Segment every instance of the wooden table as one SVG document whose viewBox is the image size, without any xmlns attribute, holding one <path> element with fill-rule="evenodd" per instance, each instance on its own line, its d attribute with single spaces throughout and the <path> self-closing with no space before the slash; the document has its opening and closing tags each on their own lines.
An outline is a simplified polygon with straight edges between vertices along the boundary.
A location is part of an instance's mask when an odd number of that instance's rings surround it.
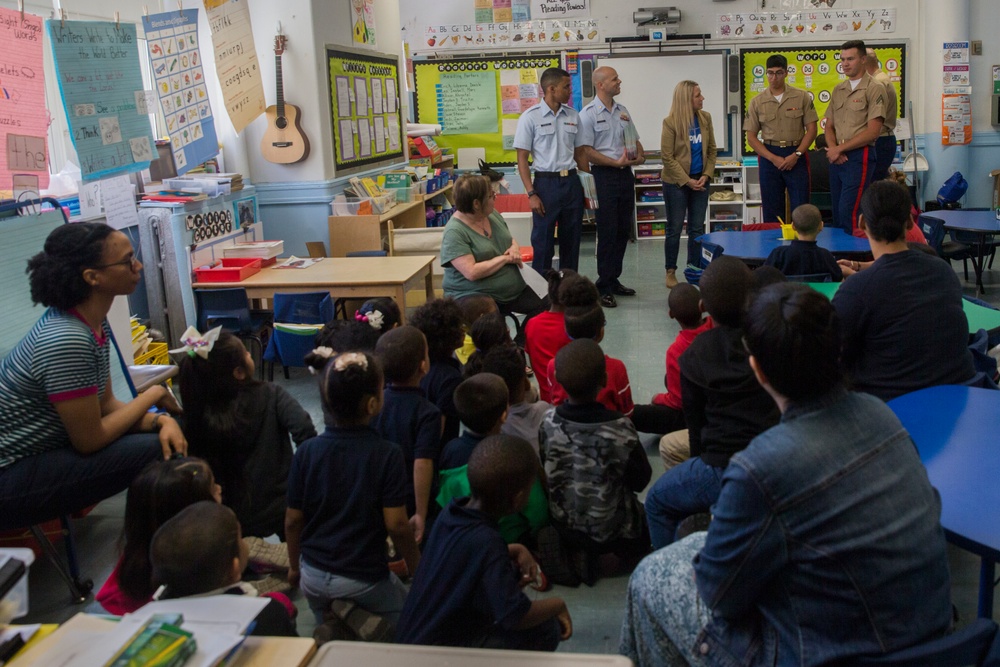
<svg viewBox="0 0 1000 667">
<path fill-rule="evenodd" d="M 268 267 L 240 282 L 198 282 L 191 286 L 196 289 L 244 288 L 249 298 L 271 300 L 276 292 L 291 293 L 326 291 L 334 298 L 358 298 L 389 297 L 395 299 L 405 320 L 405 292 L 423 287 L 428 300 L 435 298 L 432 276 L 433 255 L 415 256 L 338 258 L 327 258 L 305 269 L 280 269 Z"/>
</svg>

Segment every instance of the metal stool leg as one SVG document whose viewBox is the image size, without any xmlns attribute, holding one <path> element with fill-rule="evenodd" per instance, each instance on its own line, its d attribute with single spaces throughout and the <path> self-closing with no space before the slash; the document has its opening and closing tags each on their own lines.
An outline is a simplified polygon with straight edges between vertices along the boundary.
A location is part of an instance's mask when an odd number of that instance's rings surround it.
<svg viewBox="0 0 1000 667">
<path fill-rule="evenodd" d="M 86 602 L 93 587 L 93 582 L 89 580 L 80 580 L 79 570 L 74 548 L 72 544 L 73 538 L 71 531 L 67 533 L 66 538 L 68 565 L 60 556 L 55 547 L 38 525 L 32 525 L 30 529 L 46 557 L 56 568 L 59 574 L 69 588 L 73 602 L 79 604 Z M 64 528 L 68 530 L 68 520 L 65 516 L 60 519 Z"/>
</svg>

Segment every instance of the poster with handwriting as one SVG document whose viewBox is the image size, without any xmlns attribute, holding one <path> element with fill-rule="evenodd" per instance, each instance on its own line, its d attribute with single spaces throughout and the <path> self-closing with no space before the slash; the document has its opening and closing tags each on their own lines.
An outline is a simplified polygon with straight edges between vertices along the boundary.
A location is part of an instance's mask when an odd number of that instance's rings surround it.
<svg viewBox="0 0 1000 667">
<path fill-rule="evenodd" d="M 198 22 L 198 9 L 189 9 L 146 16 L 142 19 L 156 91 L 165 121 L 178 175 L 218 155 L 218 141 L 203 68 L 197 30 Z"/>
<path fill-rule="evenodd" d="M 492 71 L 443 72 L 437 85 L 437 95 L 440 120 L 443 134 L 478 134 L 496 131 L 498 115 L 496 100 L 496 76 Z"/>
<path fill-rule="evenodd" d="M 25 13 L 8 9 L 0 9 L 0 42 L 4 45 L 0 52 L 0 148 L 0 193 L 9 197 L 13 187 L 13 173 L 33 174 L 38 177 L 39 187 L 48 187 L 47 145 L 48 114 L 45 108 L 42 43 L 42 21 L 40 17 Z"/>
<path fill-rule="evenodd" d="M 212 36 L 217 72 L 227 111 L 237 133 L 241 132 L 246 126 L 265 111 L 266 105 L 260 71 L 253 38 L 248 5 L 246 0 L 204 0 Z"/>
<path fill-rule="evenodd" d="M 87 181 L 122 172 L 133 172 L 148 168 L 150 160 L 156 157 L 154 140 L 146 108 L 136 38 L 136 25 L 127 23 L 47 20 L 46 25 L 52 47 L 55 69 L 72 139 L 78 155 L 83 180 Z"/>
</svg>

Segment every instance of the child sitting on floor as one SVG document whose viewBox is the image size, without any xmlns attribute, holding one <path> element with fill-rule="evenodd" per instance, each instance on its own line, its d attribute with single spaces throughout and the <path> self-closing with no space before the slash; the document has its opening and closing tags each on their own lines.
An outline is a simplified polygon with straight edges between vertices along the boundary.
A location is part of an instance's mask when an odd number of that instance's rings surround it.
<svg viewBox="0 0 1000 667">
<path fill-rule="evenodd" d="M 625 366 L 621 360 L 605 355 L 606 365 L 606 383 L 600 387 L 596 401 L 610 410 L 620 412 L 627 417 L 631 417 L 634 409 L 629 377 Z M 586 306 L 573 306 L 566 310 L 566 332 L 572 340 L 589 339 L 599 343 L 603 340 L 606 321 L 603 309 L 599 303 Z M 551 404 L 558 405 L 567 399 L 567 393 L 558 380 L 554 358 L 549 364 L 546 374 L 550 388 Z"/>
<path fill-rule="evenodd" d="M 416 574 L 397 629 L 396 642 L 414 644 L 553 651 L 572 634 L 572 622 L 564 601 L 558 598 L 531 600 L 520 590 L 538 576 L 538 566 L 526 548 L 518 544 L 506 545 L 496 527 L 498 518 L 522 509 L 527 502 L 537 475 L 537 460 L 528 442 L 508 436 L 493 435 L 480 442 L 469 459 L 468 474 L 471 496 L 450 502 L 435 522 L 424 559 Z"/>
<path fill-rule="evenodd" d="M 299 444 L 317 435 L 310 416 L 288 392 L 278 384 L 254 380 L 254 361 L 241 341 L 233 335 L 213 329 L 202 337 L 192 326 L 183 337 L 187 351 L 180 363 L 180 393 L 185 409 L 183 424 L 191 455 L 203 458 L 209 465 L 223 489 L 222 502 L 235 511 L 246 536 L 284 536 L 286 482 L 293 454 L 292 441 Z"/>
<path fill-rule="evenodd" d="M 496 302 L 489 296 L 478 294 L 474 294 L 457 298 L 455 302 L 462 312 L 465 334 L 463 345 L 454 352 L 457 358 L 464 366 L 474 352 L 476 348 L 470 334 L 472 327 L 478 319 L 487 314 L 499 312 Z"/>
<path fill-rule="evenodd" d="M 383 375 L 376 359 L 367 353 L 347 352 L 332 358 L 325 368 L 321 384 L 321 400 L 335 421 L 324 433 L 304 443 L 296 451 L 288 481 L 286 536 L 290 561 L 289 582 L 299 584 L 319 625 L 335 599 L 351 599 L 370 612 L 396 621 L 407 591 L 397 576 L 389 572 L 386 557 L 387 532 L 411 572 L 416 570 L 419 556 L 406 510 L 406 471 L 401 448 L 380 438 L 368 425 L 381 408 L 383 392 Z"/>
<path fill-rule="evenodd" d="M 567 401 L 549 411 L 540 429 L 540 449 L 549 490 L 549 509 L 552 522 L 570 546 L 585 551 L 587 560 L 577 573 L 586 584 L 592 585 L 596 579 L 596 554 L 612 552 L 623 558 L 643 556 L 650 548 L 642 505 L 637 496 L 651 479 L 652 471 L 634 426 L 621 412 L 612 411 L 596 400 L 607 381 L 606 358 L 596 341 L 583 338 L 573 341 L 558 352 L 554 361 L 557 379 L 568 395 Z"/>
<path fill-rule="evenodd" d="M 599 304 L 600 295 L 596 287 L 589 279 L 570 269 L 552 270 L 546 273 L 549 283 L 550 310 L 531 319 L 525 325 L 526 338 L 525 349 L 537 376 L 539 388 L 539 396 L 542 401 L 551 402 L 551 388 L 546 374 L 550 363 L 559 349 L 570 341 L 565 329 L 565 309 L 570 308 L 595 305 Z"/>
<path fill-rule="evenodd" d="M 516 347 L 510 335 L 510 331 L 503 316 L 498 313 L 490 313 L 482 317 L 472 326 L 470 334 L 475 346 L 475 351 L 469 358 L 463 371 L 463 377 L 468 378 L 482 371 L 482 366 L 485 355 L 495 348 L 502 347 Z"/>
<path fill-rule="evenodd" d="M 381 337 L 376 347 L 376 355 L 381 361 L 386 382 L 382 408 L 372 425 L 382 438 L 399 446 L 403 453 L 407 469 L 407 508 L 416 541 L 421 543 L 434 496 L 435 470 L 440 453 L 442 420 L 439 409 L 426 398 L 419 382 L 428 370 L 428 346 L 424 336 L 416 327 L 404 326 L 390 331 Z"/>
<path fill-rule="evenodd" d="M 438 505 L 443 508 L 453 499 L 469 495 L 467 465 L 472 452 L 484 438 L 499 433 L 508 411 L 508 390 L 506 384 L 499 376 L 484 372 L 465 380 L 456 391 L 455 400 L 466 431 L 447 445 L 441 456 L 440 467 L 440 491 L 437 496 Z M 501 534 L 507 543 L 533 542 L 533 535 L 548 522 L 547 498 L 540 480 L 536 480 L 525 508 L 521 511 L 504 516 L 498 521 Z M 502 348 L 514 351 L 519 360 L 522 375 L 524 371 L 523 360 L 515 348 Z"/>
<path fill-rule="evenodd" d="M 377 297 L 365 301 L 355 314 L 355 320 L 367 324 L 380 336 L 401 325 L 401 315 L 400 308 L 392 298 L 386 297 Z"/>
<path fill-rule="evenodd" d="M 433 299 L 418 308 L 410 319 L 410 324 L 420 330 L 427 340 L 430 365 L 427 373 L 421 380 L 420 385 L 429 400 L 437 406 L 443 417 L 443 430 L 441 440 L 442 447 L 459 434 L 459 420 L 452 398 L 455 389 L 462 380 L 462 365 L 455 356 L 455 350 L 461 346 L 465 337 L 465 332 L 462 311 L 452 298 Z"/>
<path fill-rule="evenodd" d="M 538 452 L 538 429 L 551 405 L 543 400 L 529 401 L 532 388 L 526 374 L 523 352 L 516 347 L 504 347 L 494 348 L 483 359 L 483 372 L 496 374 L 503 379 L 507 387 L 509 399 L 509 406 L 507 410 L 507 417 L 499 432 L 525 439 Z"/>
<path fill-rule="evenodd" d="M 639 432 L 667 434 L 686 428 L 683 411 L 680 382 L 679 358 L 697 336 L 712 327 L 711 317 L 703 319 L 703 309 L 698 288 L 690 284 L 682 283 L 671 290 L 668 299 L 668 316 L 677 322 L 682 329 L 668 348 L 666 354 L 664 383 L 667 391 L 654 396 L 650 405 L 636 405 L 631 420 Z"/>
<path fill-rule="evenodd" d="M 210 501 L 200 501 L 189 506 L 167 521 L 158 529 L 153 537 L 150 549 L 153 582 L 160 588 L 155 596 L 157 600 L 225 594 L 258 596 L 256 589 L 240 580 L 247 563 L 248 556 L 237 517 L 231 509 Z M 297 637 L 294 618 L 295 608 L 285 595 L 271 599 L 256 617 L 249 635 Z"/>
<path fill-rule="evenodd" d="M 150 463 L 132 482 L 127 493 L 123 526 L 121 538 L 122 552 L 120 559 L 106 582 L 95 598 L 107 612 L 117 615 L 133 612 L 149 602 L 156 589 L 152 582 L 152 570 L 149 558 L 150 545 L 154 534 L 160 526 L 188 505 L 201 501 L 222 502 L 222 488 L 216 483 L 211 469 L 203 460 L 195 458 L 178 458 Z"/>
<path fill-rule="evenodd" d="M 824 226 L 821 214 L 818 208 L 811 204 L 802 204 L 792 211 L 792 225 L 798 237 L 789 244 L 776 247 L 767 258 L 764 265 L 774 266 L 787 276 L 816 276 L 820 274 L 829 275 L 832 282 L 840 282 L 843 277 L 842 271 L 833 255 L 826 249 L 818 246 L 816 239 Z M 819 278 L 815 282 L 823 282 Z"/>
</svg>

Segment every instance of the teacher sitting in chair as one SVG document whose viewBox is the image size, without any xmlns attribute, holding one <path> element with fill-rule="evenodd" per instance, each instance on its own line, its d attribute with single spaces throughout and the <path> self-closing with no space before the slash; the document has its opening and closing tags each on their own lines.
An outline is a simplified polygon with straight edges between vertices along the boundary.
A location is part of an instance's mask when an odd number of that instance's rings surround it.
<svg viewBox="0 0 1000 667">
<path fill-rule="evenodd" d="M 85 223 L 61 225 L 48 236 L 43 250 L 28 261 L 31 300 L 49 307 L 30 331 L 0 363 L 0 504 L 3 508 L 0 530 L 27 526 L 77 511 L 124 490 L 143 467 L 157 458 L 186 453 L 187 443 L 176 421 L 166 414 L 148 412 L 154 406 L 179 414 L 180 408 L 167 388 L 156 385 L 127 403 L 114 397 L 110 378 L 111 330 L 106 318 L 116 296 L 130 294 L 138 285 L 141 267 L 127 236 L 104 224 Z"/>
<path fill-rule="evenodd" d="M 443 288 L 446 296 L 458 298 L 474 294 L 488 295 L 496 302 L 499 310 L 502 314 L 519 313 L 526 315 L 525 321 L 548 308 L 547 297 L 543 300 L 525 282 L 521 274 L 522 259 L 519 246 L 514 240 L 503 218 L 494 208 L 494 192 L 488 179 L 484 176 L 467 174 L 458 178 L 454 187 L 456 212 L 446 225 L 441 246 L 441 264 L 444 268 Z"/>
</svg>

